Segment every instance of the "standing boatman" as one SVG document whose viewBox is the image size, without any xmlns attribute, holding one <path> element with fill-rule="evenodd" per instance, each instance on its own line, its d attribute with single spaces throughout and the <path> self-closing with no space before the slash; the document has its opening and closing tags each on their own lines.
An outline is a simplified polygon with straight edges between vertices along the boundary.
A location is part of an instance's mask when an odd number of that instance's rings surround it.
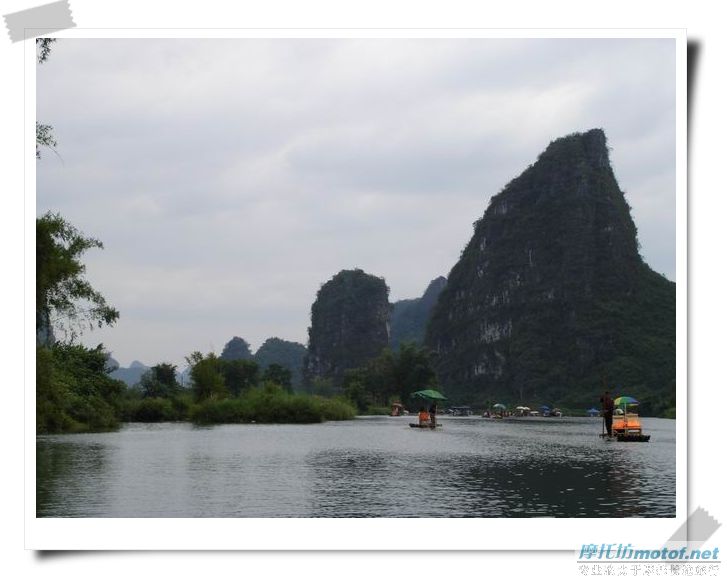
<svg viewBox="0 0 727 580">
<path fill-rule="evenodd" d="M 604 421 L 607 433 L 610 438 L 612 435 L 612 428 L 614 408 L 614 400 L 610 397 L 610 393 L 607 389 L 600 399 L 602 407 L 602 416 L 604 417 Z"/>
</svg>

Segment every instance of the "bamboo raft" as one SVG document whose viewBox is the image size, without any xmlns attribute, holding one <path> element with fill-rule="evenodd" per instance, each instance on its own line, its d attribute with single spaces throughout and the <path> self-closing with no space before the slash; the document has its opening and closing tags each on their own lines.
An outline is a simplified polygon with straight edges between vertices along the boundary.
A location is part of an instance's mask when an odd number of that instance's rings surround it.
<svg viewBox="0 0 727 580">
<path fill-rule="evenodd" d="M 621 442 L 646 442 L 650 441 L 650 435 L 647 435 L 639 433 L 617 433 L 611 436 L 607 434 L 600 434 L 600 437 L 609 440 L 615 440 Z"/>
</svg>

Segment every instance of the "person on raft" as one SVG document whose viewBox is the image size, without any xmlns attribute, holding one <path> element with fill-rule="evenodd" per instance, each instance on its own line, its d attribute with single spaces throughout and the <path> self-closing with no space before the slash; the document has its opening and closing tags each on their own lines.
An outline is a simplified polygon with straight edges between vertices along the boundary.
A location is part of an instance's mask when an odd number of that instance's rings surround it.
<svg viewBox="0 0 727 580">
<path fill-rule="evenodd" d="M 614 403 L 609 391 L 605 391 L 600 400 L 602 407 L 602 413 L 607 433 L 610 438 L 612 435 L 612 430 L 614 407 Z"/>
<path fill-rule="evenodd" d="M 431 423 L 432 426 L 436 426 L 436 404 L 432 403 L 429 409 L 429 416 Z"/>
<path fill-rule="evenodd" d="M 419 413 L 418 417 L 419 419 L 419 425 L 425 425 L 430 422 L 430 418 L 429 414 L 424 407 L 421 407 Z"/>
</svg>

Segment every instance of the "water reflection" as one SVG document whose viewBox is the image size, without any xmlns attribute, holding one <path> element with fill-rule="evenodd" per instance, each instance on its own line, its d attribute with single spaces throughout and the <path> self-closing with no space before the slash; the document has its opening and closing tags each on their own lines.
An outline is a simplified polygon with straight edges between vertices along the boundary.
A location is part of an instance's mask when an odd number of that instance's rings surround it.
<svg viewBox="0 0 727 580">
<path fill-rule="evenodd" d="M 108 500 L 109 487 L 103 484 L 107 470 L 107 446 L 100 443 L 89 443 L 83 440 L 83 436 L 69 436 L 80 438 L 59 444 L 58 439 L 38 440 L 36 447 L 36 468 L 37 472 L 36 501 L 38 518 L 48 515 L 60 515 L 68 517 L 101 515 Z"/>
<path fill-rule="evenodd" d="M 650 444 L 609 444 L 598 439 L 599 423 L 587 420 L 546 421 L 511 424 L 471 418 L 444 419 L 444 429 L 435 432 L 408 428 L 407 419 L 378 418 L 307 426 L 240 425 L 198 429 L 186 424 L 128 425 L 117 433 L 39 437 L 37 447 L 38 475 L 37 496 L 38 516 L 105 517 L 616 517 L 674 517 L 675 511 L 674 421 L 646 419 L 644 426 L 653 436 Z"/>
<path fill-rule="evenodd" d="M 315 517 L 374 517 L 378 516 L 395 517 L 397 513 L 392 513 L 396 508 L 396 492 L 399 486 L 397 474 L 403 466 L 402 458 L 388 458 L 384 453 L 358 450 L 335 450 L 315 453 L 307 458 L 308 476 L 311 481 L 309 485 L 312 499 L 310 516 Z"/>
</svg>

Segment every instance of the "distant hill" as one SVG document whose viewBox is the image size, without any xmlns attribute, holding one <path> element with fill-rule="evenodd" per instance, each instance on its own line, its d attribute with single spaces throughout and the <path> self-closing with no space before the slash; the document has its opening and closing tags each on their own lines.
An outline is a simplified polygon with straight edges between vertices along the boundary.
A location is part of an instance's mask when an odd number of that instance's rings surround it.
<svg viewBox="0 0 727 580">
<path fill-rule="evenodd" d="M 245 340 L 236 336 L 227 342 L 219 358 L 226 360 L 252 360 L 253 358 L 249 343 Z"/>
<path fill-rule="evenodd" d="M 113 359 L 109 357 L 109 363 L 113 362 L 118 368 L 108 374 L 113 378 L 125 382 L 129 387 L 136 385 L 140 381 L 143 374 L 151 368 L 136 360 L 131 363 L 129 367 L 118 367 L 118 363 Z"/>
<path fill-rule="evenodd" d="M 553 402 L 585 408 L 595 402 L 604 382 L 614 393 L 629 394 L 641 400 L 643 413 L 662 413 L 675 404 L 676 285 L 650 269 L 639 256 L 636 227 L 611 167 L 605 134 L 599 128 L 587 132 L 570 135 L 552 142 L 534 164 L 492 198 L 482 218 L 476 222 L 473 235 L 450 274 L 432 314 L 425 342 L 436 354 L 436 370 L 445 393 L 459 401 L 477 403 L 501 398 L 508 402 Z"/>
<path fill-rule="evenodd" d="M 262 373 L 270 364 L 278 364 L 290 370 L 292 374 L 292 385 L 295 390 L 299 390 L 302 385 L 302 373 L 303 365 L 307 350 L 305 346 L 299 343 L 285 340 L 275 337 L 266 340 L 260 347 L 254 355 L 254 360 L 259 364 Z"/>
<path fill-rule="evenodd" d="M 431 281 L 423 295 L 419 298 L 400 300 L 392 304 L 390 328 L 390 344 L 393 349 L 397 349 L 402 342 L 414 342 L 421 345 L 424 340 L 426 328 L 431 312 L 447 282 L 446 278 L 441 276 Z"/>
</svg>

